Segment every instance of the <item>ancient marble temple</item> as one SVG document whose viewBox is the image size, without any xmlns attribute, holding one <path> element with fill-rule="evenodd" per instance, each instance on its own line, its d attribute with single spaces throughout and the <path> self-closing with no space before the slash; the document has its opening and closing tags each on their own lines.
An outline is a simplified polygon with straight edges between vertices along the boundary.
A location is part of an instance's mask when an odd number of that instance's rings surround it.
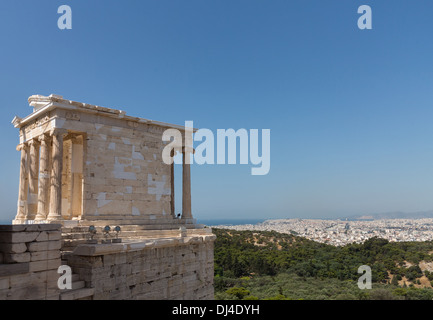
<svg viewBox="0 0 433 320">
<path fill-rule="evenodd" d="M 174 204 L 174 165 L 167 165 L 162 160 L 162 151 L 166 143 L 162 141 L 162 135 L 165 129 L 174 128 L 186 132 L 184 127 L 127 115 L 124 111 L 69 100 L 57 95 L 44 96 L 34 95 L 27 99 L 34 112 L 23 118 L 15 117 L 12 122 L 15 127 L 19 129 L 19 143 L 17 150 L 21 152 L 18 204 L 17 214 L 13 224 L 52 223 L 90 225 L 122 224 L 154 226 L 158 229 L 173 229 L 182 226 L 190 228 L 195 224 L 191 211 L 191 197 L 190 164 L 183 164 L 181 169 L 183 173 L 182 192 L 183 201 L 181 218 L 176 216 Z"/>
</svg>

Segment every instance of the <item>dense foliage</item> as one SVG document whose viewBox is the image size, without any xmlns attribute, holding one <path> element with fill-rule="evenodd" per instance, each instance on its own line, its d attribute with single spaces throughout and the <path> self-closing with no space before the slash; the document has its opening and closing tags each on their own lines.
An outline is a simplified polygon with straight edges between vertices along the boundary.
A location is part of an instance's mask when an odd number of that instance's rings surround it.
<svg viewBox="0 0 433 320">
<path fill-rule="evenodd" d="M 384 298 L 382 297 L 405 299 L 424 298 L 433 299 L 433 292 L 432 288 L 421 288 L 420 278 L 433 280 L 433 274 L 426 270 L 422 271 L 419 265 L 420 261 L 429 262 L 433 261 L 433 242 L 391 242 L 378 238 L 372 238 L 361 244 L 351 244 L 339 247 L 318 243 L 298 236 L 273 232 L 239 231 L 220 229 L 212 229 L 217 236 L 215 244 L 215 283 L 216 297 L 222 299 L 235 298 L 293 298 L 300 299 L 345 298 L 349 299 Z M 373 290 L 360 290 L 357 285 L 359 275 L 358 268 L 362 265 L 370 266 L 372 271 Z M 302 281 L 304 289 L 292 290 L 297 281 Z M 334 288 L 341 288 L 328 295 L 325 283 Z M 311 287 L 324 287 L 318 292 Z M 267 285 L 269 294 L 262 292 Z"/>
</svg>

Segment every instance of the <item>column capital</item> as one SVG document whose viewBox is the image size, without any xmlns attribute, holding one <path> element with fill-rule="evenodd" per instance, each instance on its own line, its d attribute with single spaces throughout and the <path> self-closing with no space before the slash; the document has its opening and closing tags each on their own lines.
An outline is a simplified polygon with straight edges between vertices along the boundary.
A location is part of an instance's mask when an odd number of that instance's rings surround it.
<svg viewBox="0 0 433 320">
<path fill-rule="evenodd" d="M 73 144 L 74 143 L 79 143 L 80 141 L 78 140 L 83 139 L 83 133 L 77 132 L 67 132 L 67 133 L 64 137 L 65 140 L 71 140 Z"/>
<path fill-rule="evenodd" d="M 52 136 L 57 136 L 62 135 L 67 133 L 67 130 L 62 128 L 53 128 L 49 131 L 49 135 Z"/>
<path fill-rule="evenodd" d="M 38 138 L 34 138 L 29 140 L 28 139 L 27 143 L 29 147 L 31 147 L 35 146 L 39 144 L 39 142 Z"/>
<path fill-rule="evenodd" d="M 38 138 L 38 141 L 41 142 L 48 142 L 51 138 L 50 136 L 44 133 L 45 134 L 41 134 Z"/>
<path fill-rule="evenodd" d="M 24 143 L 17 145 L 16 150 L 19 151 L 23 151 L 21 150 L 27 151 L 29 147 L 29 146 L 25 141 Z"/>
</svg>

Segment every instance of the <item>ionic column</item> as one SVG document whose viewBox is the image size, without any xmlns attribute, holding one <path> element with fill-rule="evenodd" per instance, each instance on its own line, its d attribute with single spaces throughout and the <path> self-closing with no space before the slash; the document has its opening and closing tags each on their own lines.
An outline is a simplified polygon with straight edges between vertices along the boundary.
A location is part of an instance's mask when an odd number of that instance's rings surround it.
<svg viewBox="0 0 433 320">
<path fill-rule="evenodd" d="M 48 206 L 50 177 L 49 168 L 49 137 L 44 134 L 39 137 L 40 145 L 40 162 L 39 179 L 38 200 L 37 215 L 35 220 L 46 220 L 48 213 Z"/>
<path fill-rule="evenodd" d="M 50 196 L 50 207 L 49 211 L 48 220 L 58 220 L 62 219 L 61 212 L 62 188 L 62 179 L 63 157 L 63 135 L 66 131 L 59 129 L 53 129 L 52 134 L 52 158 Z"/>
<path fill-rule="evenodd" d="M 71 207 L 71 211 L 72 217 L 78 217 L 82 215 L 82 209 L 83 197 L 82 199 L 83 189 L 83 136 L 78 134 L 71 138 L 72 146 L 71 151 L 71 193 L 70 197 Z"/>
<path fill-rule="evenodd" d="M 29 161 L 29 188 L 27 202 L 27 207 L 28 207 L 26 219 L 29 220 L 34 220 L 37 213 L 38 199 L 38 185 L 39 163 L 39 142 L 35 139 L 33 139 L 28 142 L 30 149 L 29 156 L 30 154 Z"/>
<path fill-rule="evenodd" d="M 20 168 L 20 174 L 19 187 L 18 200 L 16 220 L 22 220 L 26 219 L 27 204 L 28 188 L 28 160 L 27 162 L 28 154 L 28 147 L 25 143 L 18 146 L 16 150 L 21 151 Z"/>
<path fill-rule="evenodd" d="M 183 157 L 182 171 L 183 175 L 182 188 L 182 219 L 192 219 L 191 202 L 191 185 L 190 162 L 191 158 L 190 155 L 193 150 L 190 148 L 186 148 L 184 147 L 182 151 Z"/>
</svg>

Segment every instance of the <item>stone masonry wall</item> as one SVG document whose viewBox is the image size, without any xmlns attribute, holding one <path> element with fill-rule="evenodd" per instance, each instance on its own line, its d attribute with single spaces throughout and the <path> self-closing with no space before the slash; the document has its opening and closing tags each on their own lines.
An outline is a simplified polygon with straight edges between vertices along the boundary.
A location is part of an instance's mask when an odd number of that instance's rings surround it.
<svg viewBox="0 0 433 320">
<path fill-rule="evenodd" d="M 0 225 L 0 300 L 58 300 L 60 291 L 57 286 L 57 282 L 59 277 L 57 270 L 61 263 L 61 236 L 60 225 L 48 224 L 39 224 L 35 225 Z"/>
<path fill-rule="evenodd" d="M 84 211 L 88 219 L 92 214 L 101 220 L 105 215 L 108 219 L 141 218 L 153 219 L 171 217 L 171 167 L 162 162 L 162 153 L 163 145 L 161 139 L 161 134 L 154 134 L 147 132 L 107 125 L 100 125 L 97 129 L 87 130 L 87 148 L 85 154 L 84 185 Z"/>
<path fill-rule="evenodd" d="M 179 237 L 144 239 L 115 244 L 82 245 L 77 247 L 74 252 L 63 256 L 74 273 L 82 280 L 86 282 L 86 287 L 94 289 L 92 299 L 97 300 L 187 300 L 209 300 L 214 298 L 213 280 L 214 272 L 214 235 L 210 233 L 187 235 L 186 229 Z M 57 283 L 60 275 L 56 272 L 62 263 L 61 252 L 61 226 L 52 224 L 35 224 L 31 225 L 0 225 L 0 300 L 59 300 L 62 294 L 58 288 Z"/>
<path fill-rule="evenodd" d="M 182 300 L 186 299 L 197 300 L 208 300 L 214 298 L 213 280 L 214 274 L 214 259 L 213 252 L 215 235 L 182 238 L 162 239 L 149 240 L 132 244 L 121 244 L 101 246 L 82 246 L 73 254 L 68 257 L 68 265 L 72 268 L 73 272 L 79 274 L 81 279 L 86 280 L 86 287 L 91 287 L 95 289 L 93 299 L 98 300 L 114 299 L 119 300 Z"/>
</svg>

